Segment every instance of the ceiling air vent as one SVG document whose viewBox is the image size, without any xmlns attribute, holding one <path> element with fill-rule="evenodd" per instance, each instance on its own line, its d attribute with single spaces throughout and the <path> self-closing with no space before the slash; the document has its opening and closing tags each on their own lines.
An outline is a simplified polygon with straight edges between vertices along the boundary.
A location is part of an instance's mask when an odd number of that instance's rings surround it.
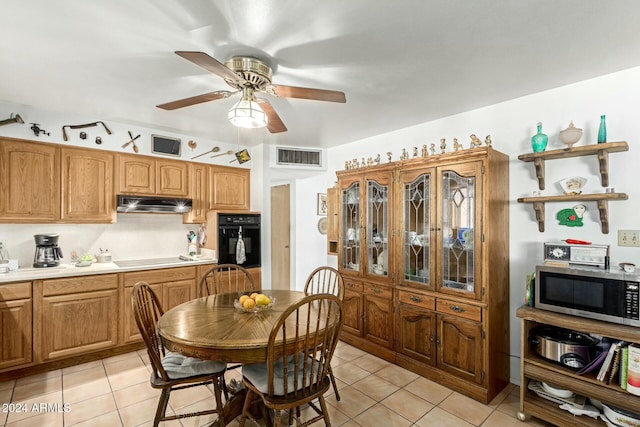
<svg viewBox="0 0 640 427">
<path fill-rule="evenodd" d="M 280 147 L 277 147 L 277 165 L 303 166 L 322 167 L 322 150 L 302 149 L 296 149 Z"/>
</svg>

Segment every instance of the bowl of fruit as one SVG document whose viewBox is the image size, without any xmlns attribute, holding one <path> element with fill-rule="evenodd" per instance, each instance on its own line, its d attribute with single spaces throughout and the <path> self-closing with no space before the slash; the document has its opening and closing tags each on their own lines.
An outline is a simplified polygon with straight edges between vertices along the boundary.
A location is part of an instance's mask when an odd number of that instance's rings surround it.
<svg viewBox="0 0 640 427">
<path fill-rule="evenodd" d="M 262 293 L 254 292 L 255 293 L 241 295 L 239 298 L 234 301 L 234 307 L 240 311 L 245 312 L 257 312 L 265 310 L 271 309 L 274 303 L 275 299 Z"/>
<path fill-rule="evenodd" d="M 90 254 L 86 254 L 79 258 L 79 259 L 77 263 L 76 262 L 76 267 L 87 267 L 92 265 L 96 260 L 94 256 Z"/>
</svg>

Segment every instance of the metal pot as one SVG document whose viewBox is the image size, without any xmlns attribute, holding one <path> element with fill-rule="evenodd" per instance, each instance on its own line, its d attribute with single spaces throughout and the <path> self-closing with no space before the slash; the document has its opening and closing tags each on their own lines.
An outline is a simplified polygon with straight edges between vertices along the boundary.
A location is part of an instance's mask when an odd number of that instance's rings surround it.
<svg viewBox="0 0 640 427">
<path fill-rule="evenodd" d="M 598 340 L 588 335 L 583 333 L 565 329 L 552 327 L 542 327 L 533 330 L 531 333 L 531 341 L 536 347 L 536 353 L 542 357 L 573 369 L 580 369 L 587 365 L 592 359 Z"/>
</svg>

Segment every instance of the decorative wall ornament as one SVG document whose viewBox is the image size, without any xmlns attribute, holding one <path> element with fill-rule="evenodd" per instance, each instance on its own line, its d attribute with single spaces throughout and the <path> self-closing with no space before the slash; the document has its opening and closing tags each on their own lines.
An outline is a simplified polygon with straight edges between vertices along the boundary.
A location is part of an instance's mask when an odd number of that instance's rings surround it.
<svg viewBox="0 0 640 427">
<path fill-rule="evenodd" d="M 578 204 L 571 208 L 564 209 L 560 210 L 557 214 L 557 218 L 559 222 L 559 225 L 564 225 L 570 227 L 583 227 L 583 217 L 586 211 L 586 206 L 582 204 Z"/>
<path fill-rule="evenodd" d="M 64 141 L 68 141 L 68 137 L 66 132 L 66 128 L 73 129 L 78 129 L 97 126 L 99 124 L 101 124 L 109 135 L 112 134 L 111 130 L 107 127 L 105 123 L 101 121 L 97 121 L 95 122 L 86 124 L 76 125 L 66 125 L 62 126 L 63 138 Z"/>
<path fill-rule="evenodd" d="M 38 126 L 40 125 L 36 123 L 30 123 L 33 125 L 29 128 L 34 132 L 35 136 L 39 137 L 41 133 L 48 136 L 51 134 Z"/>
</svg>

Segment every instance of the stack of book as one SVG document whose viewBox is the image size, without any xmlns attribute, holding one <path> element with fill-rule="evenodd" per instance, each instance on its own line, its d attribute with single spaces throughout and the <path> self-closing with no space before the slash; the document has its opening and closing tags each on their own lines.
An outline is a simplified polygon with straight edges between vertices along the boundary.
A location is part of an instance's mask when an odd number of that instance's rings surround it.
<svg viewBox="0 0 640 427">
<path fill-rule="evenodd" d="M 616 384 L 617 381 L 621 387 L 633 394 L 640 395 L 640 345 L 636 344 L 632 344 L 622 341 L 612 343 L 607 352 L 596 378 L 600 381 L 610 384 Z"/>
</svg>

